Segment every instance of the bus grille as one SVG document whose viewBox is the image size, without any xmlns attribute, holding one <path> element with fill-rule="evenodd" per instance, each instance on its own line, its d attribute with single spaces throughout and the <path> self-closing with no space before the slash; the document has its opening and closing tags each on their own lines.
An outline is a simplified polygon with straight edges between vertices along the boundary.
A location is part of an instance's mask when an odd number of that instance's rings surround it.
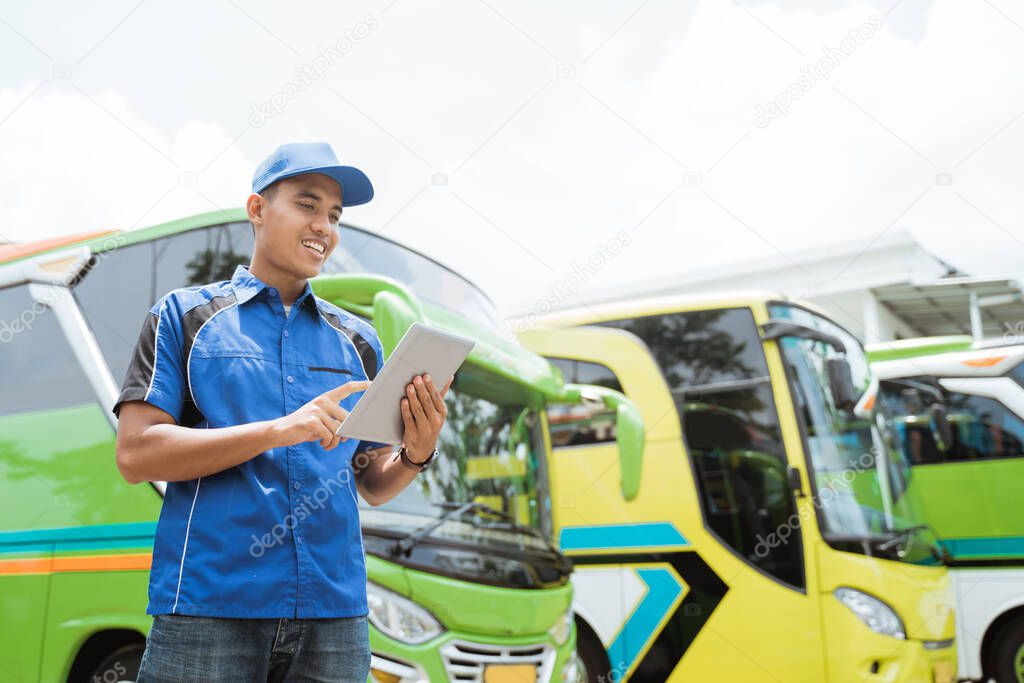
<svg viewBox="0 0 1024 683">
<path fill-rule="evenodd" d="M 449 680 L 456 683 L 483 683 L 485 667 L 489 665 L 516 665 L 529 664 L 536 667 L 537 674 L 536 683 L 549 683 L 556 653 L 551 647 L 545 644 L 518 646 L 502 646 L 453 640 L 440 649 Z"/>
</svg>

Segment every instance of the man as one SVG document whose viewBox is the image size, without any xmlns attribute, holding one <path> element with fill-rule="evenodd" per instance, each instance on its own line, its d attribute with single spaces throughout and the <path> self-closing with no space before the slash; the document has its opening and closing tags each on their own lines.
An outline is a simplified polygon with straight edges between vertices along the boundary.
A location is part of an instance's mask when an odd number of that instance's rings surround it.
<svg viewBox="0 0 1024 683">
<path fill-rule="evenodd" d="M 256 238 L 250 266 L 238 266 L 231 280 L 171 291 L 150 309 L 114 411 L 119 418 L 116 448 L 118 468 L 128 482 L 168 481 L 155 539 L 147 612 L 155 617 L 142 661 L 139 681 L 230 681 L 277 680 L 366 681 L 369 665 L 365 562 L 355 492 L 375 506 L 397 496 L 436 455 L 435 444 L 448 412 L 443 401 L 451 382 L 439 391 L 428 375 L 414 377 L 400 406 L 405 426 L 402 448 L 343 439 L 336 431 L 383 364 L 383 350 L 372 325 L 313 295 L 307 279 L 317 275 L 338 242 L 342 207 L 367 203 L 374 191 L 363 171 L 340 164 L 327 143 L 283 144 L 257 168 L 246 207 Z"/>
</svg>

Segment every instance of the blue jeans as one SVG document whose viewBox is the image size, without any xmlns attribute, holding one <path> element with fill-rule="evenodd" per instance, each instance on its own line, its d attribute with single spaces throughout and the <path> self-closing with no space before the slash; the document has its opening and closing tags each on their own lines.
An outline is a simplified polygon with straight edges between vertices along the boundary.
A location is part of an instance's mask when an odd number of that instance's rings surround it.
<svg viewBox="0 0 1024 683">
<path fill-rule="evenodd" d="M 254 619 L 201 617 L 178 615 L 156 615 L 148 637 L 138 679 L 139 683 L 246 681 L 327 681 L 342 683 L 365 683 L 369 672 L 370 658 L 368 625 L 366 617 L 323 619 Z"/>
</svg>

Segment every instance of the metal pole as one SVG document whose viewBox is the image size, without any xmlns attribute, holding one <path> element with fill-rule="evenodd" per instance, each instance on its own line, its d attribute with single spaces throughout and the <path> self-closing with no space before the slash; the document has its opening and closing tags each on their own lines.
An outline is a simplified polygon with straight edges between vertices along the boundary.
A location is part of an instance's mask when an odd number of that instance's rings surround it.
<svg viewBox="0 0 1024 683">
<path fill-rule="evenodd" d="M 981 310 L 976 291 L 970 291 L 970 317 L 972 336 L 975 341 L 981 341 L 984 335 L 983 331 L 981 315 Z"/>
</svg>

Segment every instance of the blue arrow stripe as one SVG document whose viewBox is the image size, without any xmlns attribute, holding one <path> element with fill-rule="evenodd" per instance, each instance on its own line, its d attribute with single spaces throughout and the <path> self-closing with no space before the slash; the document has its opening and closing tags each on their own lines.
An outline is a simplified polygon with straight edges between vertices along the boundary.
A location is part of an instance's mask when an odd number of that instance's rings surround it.
<svg viewBox="0 0 1024 683">
<path fill-rule="evenodd" d="M 562 551 L 603 550 L 617 550 L 625 548 L 689 547 L 689 543 L 673 524 L 666 522 L 654 522 L 650 523 L 567 527 L 561 529 L 559 539 Z"/>
<path fill-rule="evenodd" d="M 656 634 L 659 625 L 682 592 L 682 587 L 677 579 L 666 568 L 642 568 L 635 571 L 648 587 L 648 591 L 608 648 L 612 675 L 616 681 L 621 680 L 623 674 L 630 669 L 648 643 Z"/>
</svg>

